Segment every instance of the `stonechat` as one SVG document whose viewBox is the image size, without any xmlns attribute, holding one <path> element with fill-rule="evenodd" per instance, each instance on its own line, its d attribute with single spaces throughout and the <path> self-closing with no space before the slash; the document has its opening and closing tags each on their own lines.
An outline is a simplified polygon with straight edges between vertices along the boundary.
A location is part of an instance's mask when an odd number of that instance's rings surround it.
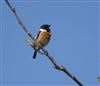
<svg viewBox="0 0 100 86">
<path fill-rule="evenodd" d="M 38 51 L 43 47 L 44 47 L 48 44 L 51 37 L 51 33 L 50 26 L 52 25 L 45 24 L 40 27 L 40 31 L 38 33 L 35 38 L 34 49 L 35 49 L 33 57 L 33 59 L 35 59 Z"/>
</svg>

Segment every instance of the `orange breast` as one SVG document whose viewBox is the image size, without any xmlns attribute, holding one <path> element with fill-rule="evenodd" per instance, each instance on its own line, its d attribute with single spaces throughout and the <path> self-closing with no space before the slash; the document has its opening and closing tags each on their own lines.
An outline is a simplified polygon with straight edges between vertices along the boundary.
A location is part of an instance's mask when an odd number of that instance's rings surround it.
<svg viewBox="0 0 100 86">
<path fill-rule="evenodd" d="M 37 42 L 41 43 L 43 47 L 44 46 L 47 45 L 50 39 L 51 35 L 49 32 L 42 32 L 39 34 L 39 38 L 38 36 Z"/>
</svg>

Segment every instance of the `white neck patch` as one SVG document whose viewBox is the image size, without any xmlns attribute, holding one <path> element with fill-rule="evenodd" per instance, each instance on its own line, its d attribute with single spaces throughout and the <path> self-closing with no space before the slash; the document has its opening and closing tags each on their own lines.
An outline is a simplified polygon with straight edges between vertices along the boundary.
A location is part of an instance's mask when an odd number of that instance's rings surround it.
<svg viewBox="0 0 100 86">
<path fill-rule="evenodd" d="M 43 32 L 47 32 L 47 30 L 41 28 L 40 31 Z"/>
</svg>

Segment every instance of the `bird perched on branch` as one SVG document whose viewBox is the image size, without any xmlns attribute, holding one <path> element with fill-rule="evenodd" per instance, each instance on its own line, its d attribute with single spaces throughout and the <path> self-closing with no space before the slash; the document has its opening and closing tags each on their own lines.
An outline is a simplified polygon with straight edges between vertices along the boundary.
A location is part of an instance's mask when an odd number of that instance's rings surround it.
<svg viewBox="0 0 100 86">
<path fill-rule="evenodd" d="M 35 59 L 38 51 L 43 47 L 45 47 L 48 43 L 50 39 L 51 35 L 51 32 L 49 27 L 52 25 L 45 24 L 41 26 L 40 29 L 40 30 L 36 36 L 35 39 L 34 47 L 35 51 L 34 52 L 33 59 Z"/>
</svg>

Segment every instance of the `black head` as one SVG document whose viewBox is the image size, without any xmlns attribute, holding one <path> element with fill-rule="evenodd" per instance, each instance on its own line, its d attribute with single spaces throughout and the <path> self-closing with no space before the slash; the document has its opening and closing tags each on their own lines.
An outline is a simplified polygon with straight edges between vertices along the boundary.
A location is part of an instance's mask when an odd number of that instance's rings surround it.
<svg viewBox="0 0 100 86">
<path fill-rule="evenodd" d="M 48 31 L 49 32 L 50 32 L 50 28 L 48 28 L 52 25 L 45 24 L 40 27 L 40 28 Z"/>
</svg>

